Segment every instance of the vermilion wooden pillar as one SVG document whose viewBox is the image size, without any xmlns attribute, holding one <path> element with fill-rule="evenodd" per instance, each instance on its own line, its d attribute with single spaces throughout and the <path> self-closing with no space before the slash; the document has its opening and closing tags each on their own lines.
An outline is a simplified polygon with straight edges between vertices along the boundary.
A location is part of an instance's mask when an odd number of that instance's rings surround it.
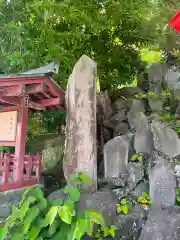
<svg viewBox="0 0 180 240">
<path fill-rule="evenodd" d="M 21 182 L 24 178 L 23 174 L 24 166 L 24 161 L 26 142 L 27 131 L 28 117 L 28 96 L 23 96 L 21 100 L 21 105 L 18 114 L 17 132 L 16 139 L 16 145 L 15 156 L 16 162 L 15 173 L 14 179 L 15 177 L 15 181 Z"/>
</svg>

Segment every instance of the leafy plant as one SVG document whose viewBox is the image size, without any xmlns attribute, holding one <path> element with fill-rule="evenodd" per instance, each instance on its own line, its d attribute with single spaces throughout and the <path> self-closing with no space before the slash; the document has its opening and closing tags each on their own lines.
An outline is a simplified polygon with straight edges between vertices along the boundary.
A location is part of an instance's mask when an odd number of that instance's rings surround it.
<svg viewBox="0 0 180 240">
<path fill-rule="evenodd" d="M 120 213 L 124 215 L 127 215 L 129 211 L 128 204 L 127 200 L 125 199 L 123 199 L 119 202 L 121 203 L 116 205 L 116 210 L 119 215 Z"/>
<path fill-rule="evenodd" d="M 176 191 L 176 203 L 179 207 L 180 205 L 180 188 L 177 188 Z"/>
<path fill-rule="evenodd" d="M 131 161 L 135 162 L 138 161 L 140 162 L 143 161 L 143 154 L 141 153 L 137 153 L 139 154 L 135 154 L 131 157 Z"/>
<path fill-rule="evenodd" d="M 144 208 L 148 208 L 148 205 L 149 207 L 152 203 L 152 201 L 149 197 L 148 193 L 144 192 L 143 192 L 141 196 L 138 198 L 137 203 L 139 204 Z"/>
<path fill-rule="evenodd" d="M 109 236 L 113 238 L 115 237 L 116 231 L 117 230 L 115 226 L 109 226 L 111 227 L 107 227 L 102 230 L 103 229 L 98 229 L 96 233 L 93 235 L 93 239 L 101 240 L 103 237 L 109 237 Z"/>
<path fill-rule="evenodd" d="M 80 199 L 80 191 L 78 190 L 77 185 L 81 185 L 82 183 L 91 184 L 91 182 L 84 174 L 81 173 L 77 174 L 73 174 L 72 179 L 76 185 L 76 186 L 68 185 L 64 188 L 64 192 L 67 194 L 67 198 L 64 202 L 60 199 L 55 201 L 49 201 L 45 199 L 42 192 L 40 188 L 29 188 L 23 192 L 22 198 L 18 205 L 19 206 L 13 206 L 11 216 L 7 220 L 6 224 L 0 229 L 0 239 L 3 240 L 7 237 L 13 240 L 37 240 L 48 239 L 79 240 L 86 234 L 90 236 L 94 236 L 93 227 L 96 223 L 99 227 L 100 231 L 105 236 L 109 235 L 114 236 L 115 234 L 115 229 L 112 227 L 108 228 L 105 224 L 104 220 L 100 213 L 93 211 L 89 209 L 85 210 L 81 213 L 77 213 L 76 204 Z"/>
</svg>

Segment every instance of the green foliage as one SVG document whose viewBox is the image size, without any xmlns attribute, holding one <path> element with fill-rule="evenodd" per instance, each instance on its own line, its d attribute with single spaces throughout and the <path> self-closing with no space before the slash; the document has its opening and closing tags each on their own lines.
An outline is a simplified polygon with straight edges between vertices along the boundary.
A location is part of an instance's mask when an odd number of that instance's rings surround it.
<svg viewBox="0 0 180 240">
<path fill-rule="evenodd" d="M 0 148 L 0 152 L 9 152 L 10 148 L 8 147 L 1 146 Z"/>
<path fill-rule="evenodd" d="M 138 198 L 137 203 L 139 204 L 144 208 L 146 208 L 152 204 L 152 201 L 149 197 L 148 193 L 144 192 L 143 192 L 141 196 Z"/>
<path fill-rule="evenodd" d="M 180 188 L 177 188 L 176 191 L 176 203 L 179 207 L 180 205 Z"/>
<path fill-rule="evenodd" d="M 141 153 L 137 153 L 139 154 L 135 154 L 131 157 L 131 161 L 134 162 L 139 162 L 143 161 L 143 154 Z"/>
<path fill-rule="evenodd" d="M 93 235 L 93 239 L 95 239 L 100 240 L 104 238 L 102 237 L 110 237 L 114 238 L 116 233 L 116 229 L 117 230 L 115 226 L 109 226 L 111 227 L 106 227 L 102 230 L 103 229 L 98 229 L 98 231 Z"/>
<path fill-rule="evenodd" d="M 180 134 L 180 123 L 176 116 L 174 115 L 176 114 L 170 114 L 170 112 L 166 114 L 165 114 L 161 116 L 160 116 L 159 120 L 163 122 L 173 129 L 179 134 Z"/>
<path fill-rule="evenodd" d="M 146 99 L 150 98 L 155 99 L 160 99 L 165 100 L 165 99 L 170 97 L 172 99 L 179 99 L 173 95 L 167 90 L 163 90 L 161 93 L 157 94 L 151 91 L 149 91 L 146 93 L 139 93 L 135 95 L 135 98 L 140 99 Z"/>
<path fill-rule="evenodd" d="M 3 240 L 7 237 L 13 240 L 17 239 L 22 240 L 48 239 L 79 240 L 86 234 L 90 236 L 96 236 L 93 230 L 94 224 L 98 225 L 98 233 L 103 236 L 110 236 L 114 237 L 115 235 L 116 228 L 112 226 L 111 227 L 107 227 L 103 218 L 100 213 L 89 209 L 86 210 L 80 214 L 77 214 L 76 206 L 75 204 L 80 198 L 80 194 L 79 189 L 71 185 L 67 185 L 64 189 L 64 191 L 68 196 L 65 201 L 59 200 L 51 202 L 45 199 L 42 192 L 40 188 L 30 188 L 24 191 L 22 198 L 17 207 L 13 205 L 12 214 L 8 219 L 4 227 L 0 228 L 0 239 Z M 83 183 L 87 184 L 91 184 L 91 181 L 82 173 L 72 175 L 72 180 L 78 185 Z"/>
<path fill-rule="evenodd" d="M 124 215 L 127 215 L 129 211 L 128 204 L 127 200 L 125 199 L 123 199 L 119 202 L 121 203 L 116 205 L 116 210 L 119 215 L 120 213 Z"/>
<path fill-rule="evenodd" d="M 99 70 L 99 77 L 101 86 L 107 88 L 130 82 L 139 71 L 143 70 L 144 66 L 142 61 L 147 61 L 147 49 L 151 47 L 150 55 L 155 55 L 155 60 L 160 56 L 157 50 L 166 39 L 173 38 L 175 34 L 170 28 L 164 29 L 167 22 L 173 15 L 178 8 L 179 3 L 175 1 L 173 9 L 171 4 L 164 3 L 164 1 L 145 1 L 139 0 L 130 2 L 117 0 L 118 1 L 108 0 L 104 1 L 66 0 L 61 1 L 57 0 L 33 0 L 25 1 L 14 0 L 0 6 L 1 12 L 0 18 L 1 22 L 1 34 L 0 41 L 1 56 L 0 60 L 1 70 L 6 73 L 13 72 L 39 66 L 49 61 L 54 60 L 61 63 L 60 75 L 56 76 L 57 81 L 61 82 L 61 86 L 65 89 L 67 79 L 75 63 L 83 53 L 87 54 L 98 62 Z M 152 56 L 150 58 L 152 62 Z"/>
</svg>

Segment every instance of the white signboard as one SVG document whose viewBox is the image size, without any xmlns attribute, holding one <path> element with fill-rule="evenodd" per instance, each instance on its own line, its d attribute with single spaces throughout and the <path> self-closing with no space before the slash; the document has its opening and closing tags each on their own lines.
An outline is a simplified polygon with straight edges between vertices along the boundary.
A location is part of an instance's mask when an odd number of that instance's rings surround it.
<svg viewBox="0 0 180 240">
<path fill-rule="evenodd" d="M 18 112 L 16 111 L 12 111 L 8 112 L 1 112 L 0 115 L 0 141 L 14 141 L 16 140 L 16 136 L 17 120 Z"/>
</svg>

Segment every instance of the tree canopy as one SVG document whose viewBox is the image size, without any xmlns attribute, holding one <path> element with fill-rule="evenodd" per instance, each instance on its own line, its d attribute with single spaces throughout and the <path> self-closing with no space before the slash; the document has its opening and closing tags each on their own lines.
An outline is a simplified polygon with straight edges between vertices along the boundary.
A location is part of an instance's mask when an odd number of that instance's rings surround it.
<svg viewBox="0 0 180 240">
<path fill-rule="evenodd" d="M 168 28 L 164 29 L 168 21 L 176 12 L 179 4 L 177 0 L 138 0 L 134 1 L 122 0 L 25 0 L 1 1 L 0 14 L 1 37 L 0 35 L 0 60 L 1 72 L 7 73 L 21 71 L 33 67 L 37 67 L 52 60 L 60 62 L 60 74 L 55 78 L 60 82 L 62 87 L 65 88 L 68 77 L 75 63 L 82 54 L 87 54 L 98 63 L 98 75 L 102 88 L 109 88 L 123 83 L 130 82 L 138 72 L 143 70 L 145 65 L 140 58 L 141 49 L 145 47 L 153 49 L 160 49 L 163 44 L 173 41 L 177 35 L 174 31 Z"/>
<path fill-rule="evenodd" d="M 107 89 L 116 87 L 122 84 L 127 84 L 134 80 L 135 75 L 144 70 L 149 59 L 154 50 L 159 51 L 163 47 L 171 48 L 180 46 L 180 36 L 174 31 L 166 26 L 168 22 L 175 14 L 180 4 L 179 0 L 137 0 L 135 1 L 125 0 L 21 0 L 0 0 L 0 72 L 6 74 L 13 73 L 41 66 L 53 60 L 60 63 L 60 73 L 54 77 L 64 90 L 65 89 L 68 77 L 71 72 L 74 65 L 82 54 L 86 54 L 98 63 L 98 76 L 101 87 Z M 30 115 L 29 137 L 33 137 L 37 135 L 41 132 L 53 131 L 57 129 L 57 123 L 64 122 L 64 115 L 53 113 L 35 113 Z M 156 57 L 159 57 L 160 53 L 157 52 Z M 147 55 L 150 48 L 150 56 Z"/>
</svg>

